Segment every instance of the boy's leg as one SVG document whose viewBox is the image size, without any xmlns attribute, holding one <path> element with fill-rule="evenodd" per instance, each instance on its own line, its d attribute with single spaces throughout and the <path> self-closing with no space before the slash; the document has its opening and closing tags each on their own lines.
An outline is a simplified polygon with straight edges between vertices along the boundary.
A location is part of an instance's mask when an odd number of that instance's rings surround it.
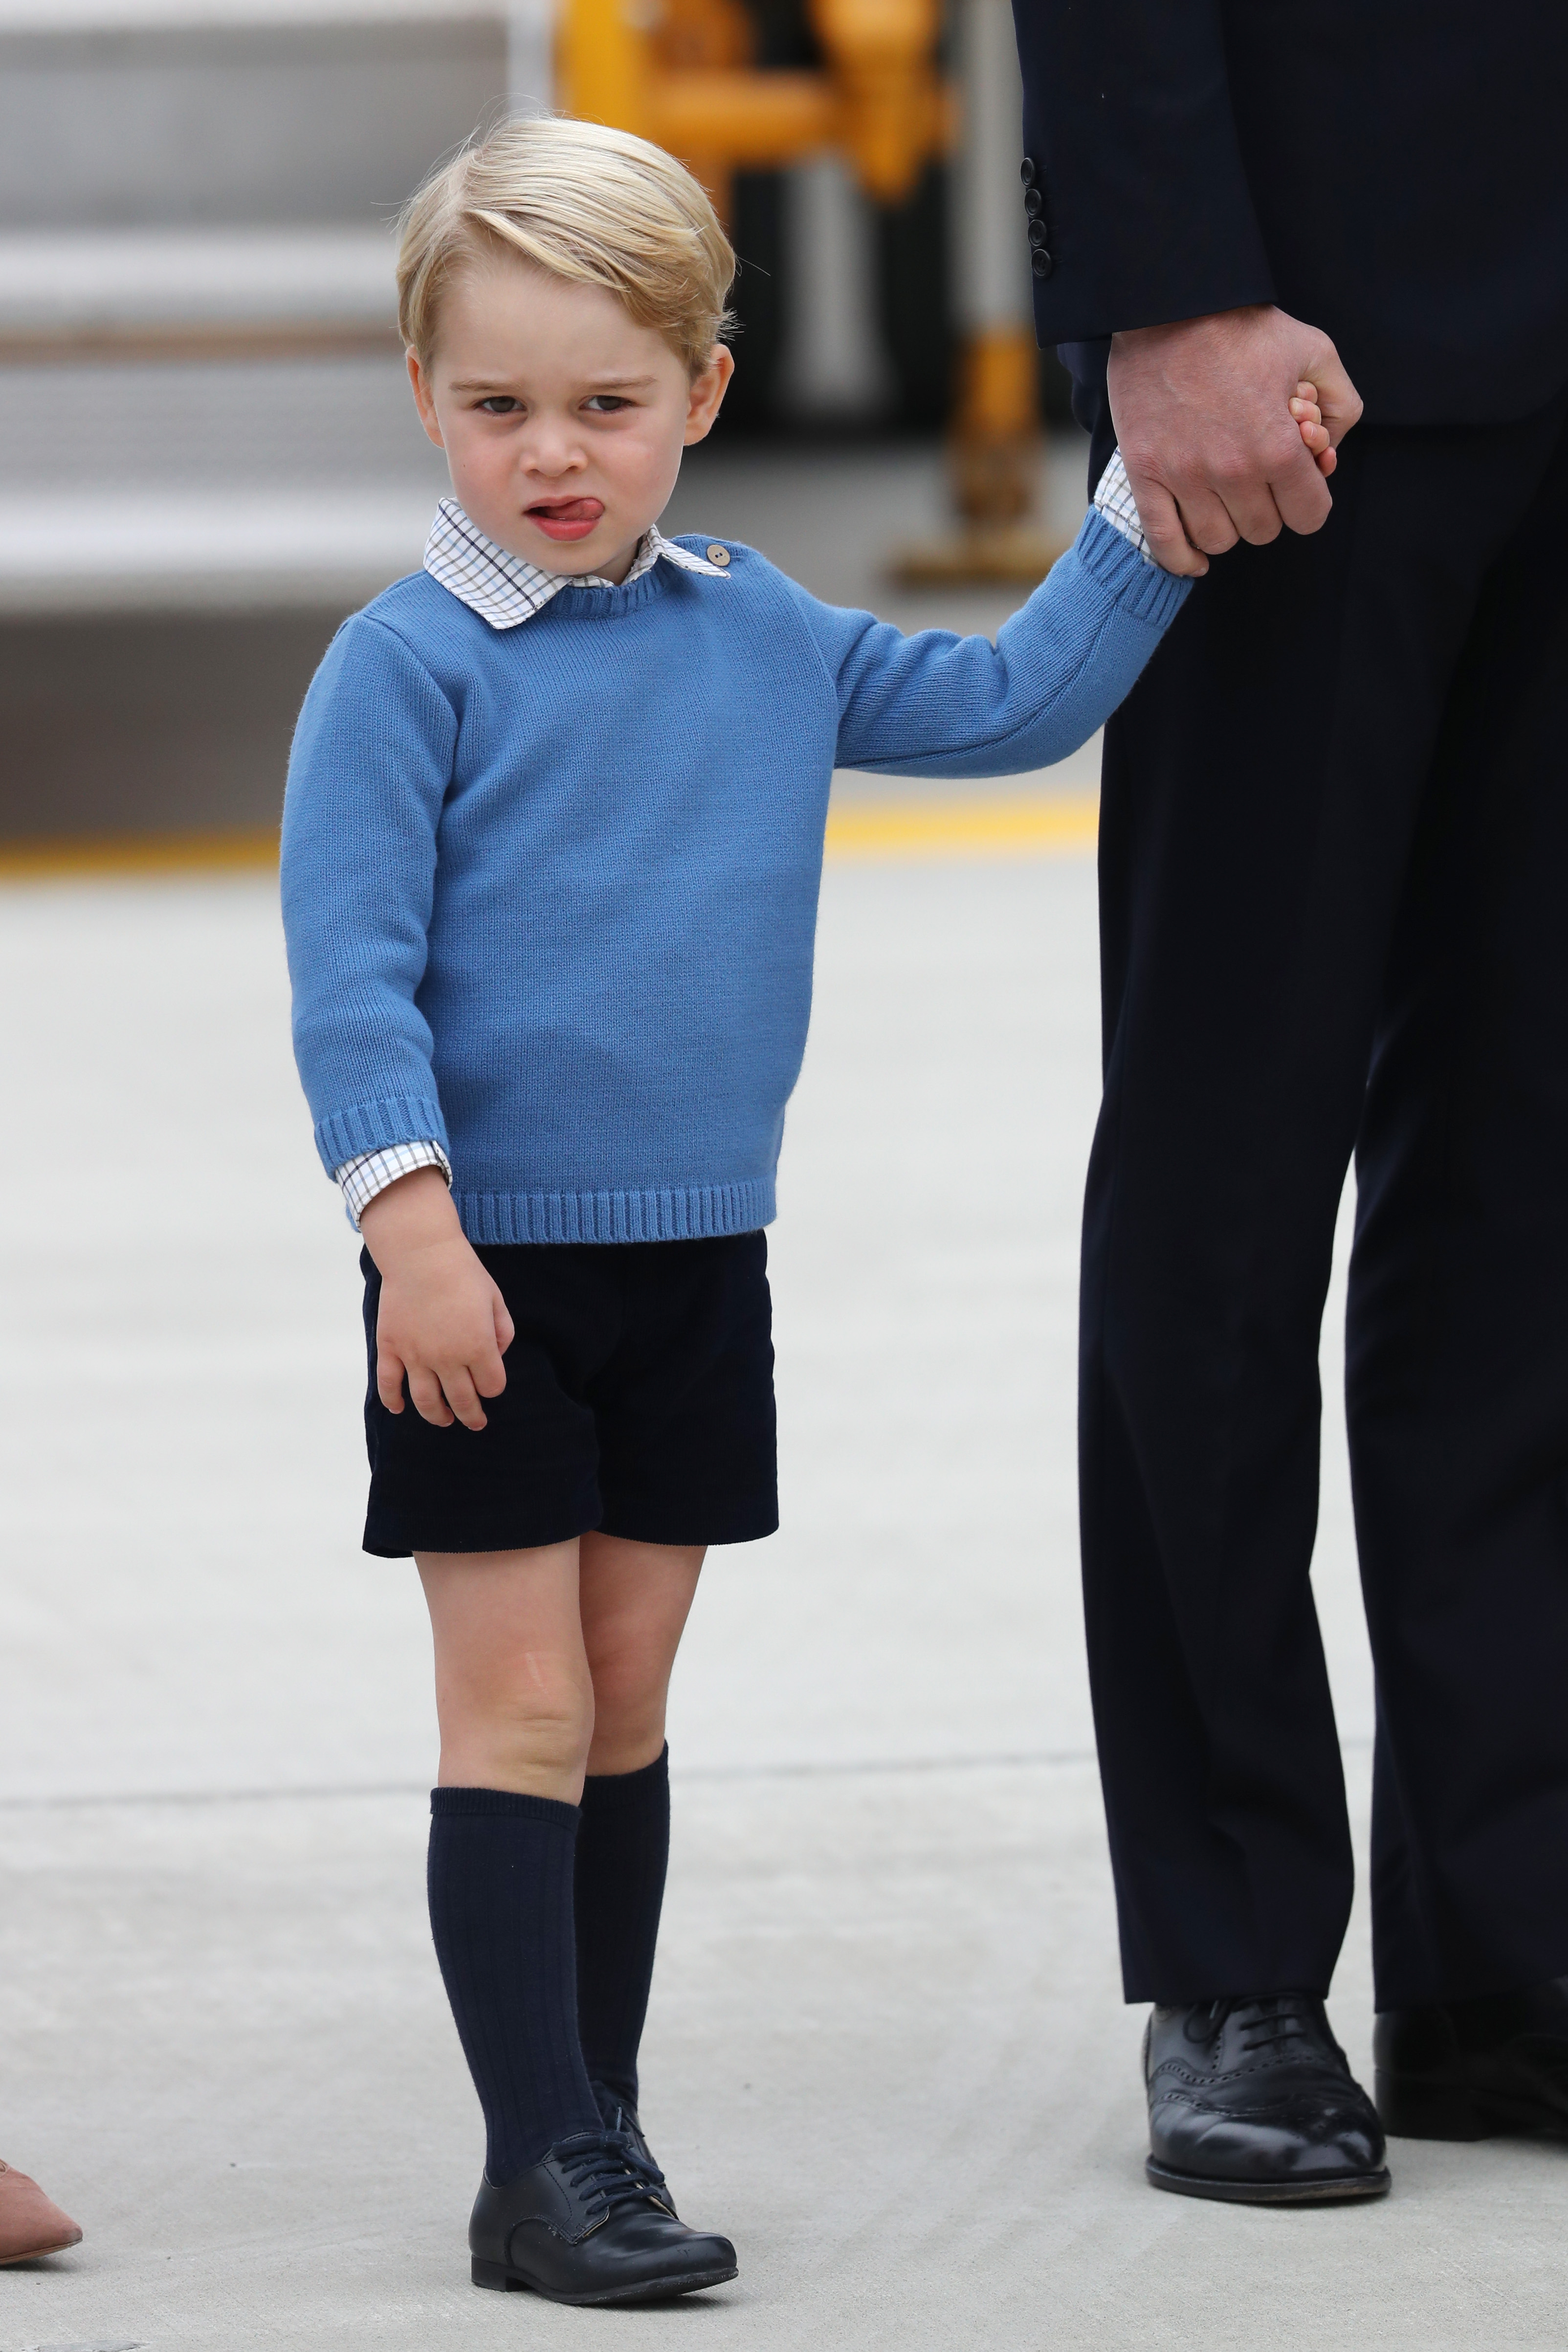
<svg viewBox="0 0 1568 2352">
<path fill-rule="evenodd" d="M 432 1622 L 441 1755 L 439 1779 L 443 1786 L 490 1787 L 578 1804 L 593 1730 L 593 1691 L 579 1614 L 579 1539 L 511 1552 L 422 1553 L 415 1556 Z"/>
<path fill-rule="evenodd" d="M 603 1509 L 600 1530 L 581 1538 L 580 1612 L 594 1687 L 595 1731 L 585 1790 L 578 1880 L 580 2007 L 583 2048 L 605 2112 L 635 2127 L 636 2057 L 656 1944 L 667 1850 L 667 1787 L 663 1755 L 667 1683 L 707 1544 L 752 1541 L 778 1526 L 770 1317 L 766 1238 L 760 1231 L 630 1247 L 622 1255 L 623 1320 L 617 1346 L 587 1391 L 593 1408 Z"/>
<path fill-rule="evenodd" d="M 594 1531 L 581 1537 L 579 1596 L 581 1639 L 592 1688 L 593 1732 L 586 1767 L 590 1778 L 630 1775 L 656 1759 L 664 1748 L 668 1687 L 678 1648 L 694 1600 L 706 1547 L 642 1542 Z"/>
<path fill-rule="evenodd" d="M 428 1884 L 433 1937 L 457 2029 L 486 2117 L 487 2179 L 503 2184 L 518 2177 L 564 2138 L 601 2128 L 578 2038 L 572 1890 L 580 1798 L 592 1727 L 592 1693 L 579 1618 L 577 1541 L 509 1553 L 421 1555 L 417 1560 L 433 1622 L 442 1750 L 439 1785 L 434 1792 Z"/>
<path fill-rule="evenodd" d="M 525 1552 L 418 1556 L 434 1630 L 443 1743 L 442 1783 L 434 1792 L 429 1885 L 433 1932 L 454 2015 L 486 2119 L 487 2164 L 468 2228 L 475 2284 L 492 2288 L 525 2287 L 567 2304 L 623 2303 L 686 2293 L 735 2276 L 735 2250 L 727 2240 L 682 2224 L 645 2150 L 607 2134 L 583 2061 L 577 2031 L 574 1891 L 578 1806 L 593 1726 L 593 1700 L 579 1610 L 577 1539 Z M 457 1785 L 455 1775 L 477 1771 L 497 1785 Z"/>
<path fill-rule="evenodd" d="M 580 1590 L 582 1637 L 594 1687 L 595 1726 L 583 1793 L 575 1869 L 579 2029 L 584 2062 L 608 2122 L 619 2107 L 637 2112 L 637 2056 L 652 1979 L 668 1855 L 669 1794 L 664 1719 L 669 1678 L 704 1557 L 702 1548 L 644 1544 L 595 1533 L 581 1538 Z"/>
</svg>

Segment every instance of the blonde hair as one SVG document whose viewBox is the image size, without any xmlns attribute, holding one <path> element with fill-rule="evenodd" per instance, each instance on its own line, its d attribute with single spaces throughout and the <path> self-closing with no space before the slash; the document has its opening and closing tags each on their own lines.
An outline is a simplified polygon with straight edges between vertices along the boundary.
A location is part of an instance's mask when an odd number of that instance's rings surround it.
<svg viewBox="0 0 1568 2352">
<path fill-rule="evenodd" d="M 695 376 L 732 322 L 725 302 L 736 271 L 736 257 L 705 190 L 674 157 L 633 134 L 575 119 L 547 116 L 515 120 L 476 138 L 425 181 L 401 213 L 397 277 L 400 326 L 405 341 L 426 362 L 434 341 L 442 296 L 461 269 L 508 249 L 559 278 L 604 287 L 617 297 L 634 321 L 659 332 Z"/>
</svg>

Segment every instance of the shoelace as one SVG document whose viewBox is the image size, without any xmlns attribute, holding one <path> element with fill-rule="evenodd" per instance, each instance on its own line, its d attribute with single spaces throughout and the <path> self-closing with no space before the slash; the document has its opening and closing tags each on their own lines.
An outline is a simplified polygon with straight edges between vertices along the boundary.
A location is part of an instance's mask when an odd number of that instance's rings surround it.
<svg viewBox="0 0 1568 2352">
<path fill-rule="evenodd" d="M 1285 1993 L 1268 1996 L 1227 1996 L 1212 2001 L 1196 2014 L 1205 2020 L 1202 2028 L 1193 2038 L 1212 2041 L 1218 2036 L 1229 2018 L 1240 2011 L 1252 2011 L 1256 2014 L 1241 2019 L 1243 2051 L 1248 2053 L 1277 2047 L 1292 2040 L 1307 2042 L 1312 2038 L 1310 2028 L 1316 2021 L 1310 1996 Z"/>
<path fill-rule="evenodd" d="M 592 2137 L 579 2149 L 559 2158 L 561 2170 L 569 2185 L 589 2201 L 598 2198 L 609 2205 L 653 2198 L 662 2202 L 666 2181 L 657 2168 L 640 2156 L 624 2133 L 608 2132 Z"/>
</svg>

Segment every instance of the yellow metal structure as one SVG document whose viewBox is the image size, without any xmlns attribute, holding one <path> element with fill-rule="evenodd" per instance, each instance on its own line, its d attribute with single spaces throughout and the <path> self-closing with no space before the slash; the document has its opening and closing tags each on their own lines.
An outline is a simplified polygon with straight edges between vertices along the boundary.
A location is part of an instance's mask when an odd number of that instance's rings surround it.
<svg viewBox="0 0 1568 2352">
<path fill-rule="evenodd" d="M 1033 526 L 1042 442 L 1039 399 L 1037 346 L 1027 327 L 977 331 L 961 348 L 957 399 L 948 441 L 948 470 L 958 528 L 951 536 L 899 551 L 889 567 L 894 583 L 909 588 L 944 588 L 968 585 L 1034 586 L 1061 552 L 1065 542 Z"/>
<path fill-rule="evenodd" d="M 955 502 L 963 520 L 970 525 L 1001 527 L 1020 523 L 1031 505 L 1030 475 L 1040 446 L 1037 345 L 1028 328 L 993 328 L 972 334 L 963 348 L 952 444 Z"/>
<path fill-rule="evenodd" d="M 845 154 L 868 198 L 888 205 L 909 196 L 928 160 L 951 150 L 958 129 L 956 96 L 936 69 L 942 0 L 807 0 L 826 65 L 819 72 L 757 68 L 752 23 L 742 0 L 564 0 L 558 28 L 557 89 L 566 112 L 638 132 L 684 159 L 727 220 L 736 170 L 780 168 L 828 149 Z M 894 576 L 907 586 L 944 586 L 967 582 L 1033 583 L 1060 550 L 1029 527 L 1040 446 L 1034 340 L 1023 328 L 978 331 L 965 342 L 949 450 L 957 534 L 894 559 Z"/>
<path fill-rule="evenodd" d="M 780 168 L 815 152 L 836 148 L 848 157 L 867 196 L 887 205 L 908 196 L 927 161 L 951 144 L 956 110 L 936 68 L 940 0 L 811 0 L 811 21 L 828 62 L 821 72 L 757 68 L 751 24 L 739 0 L 567 0 L 559 26 L 558 94 L 566 112 L 636 131 L 682 157 L 727 215 L 731 174 L 737 169 Z"/>
</svg>

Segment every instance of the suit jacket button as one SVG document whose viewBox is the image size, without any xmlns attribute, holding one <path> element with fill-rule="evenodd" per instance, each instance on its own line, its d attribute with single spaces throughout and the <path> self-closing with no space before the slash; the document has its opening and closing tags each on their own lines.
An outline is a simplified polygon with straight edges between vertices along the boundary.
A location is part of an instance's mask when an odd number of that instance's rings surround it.
<svg viewBox="0 0 1568 2352">
<path fill-rule="evenodd" d="M 712 544 L 706 550 L 707 560 L 716 567 L 721 569 L 728 566 L 731 561 L 730 552 L 726 547 L 720 544 Z"/>
<path fill-rule="evenodd" d="M 1038 187 L 1030 187 L 1025 192 L 1024 202 L 1026 214 L 1030 220 L 1038 218 L 1043 211 L 1043 198 Z"/>
<path fill-rule="evenodd" d="M 1044 248 L 1034 248 L 1031 253 L 1031 267 L 1034 276 L 1043 279 L 1051 275 L 1054 266 L 1051 255 Z"/>
<path fill-rule="evenodd" d="M 1020 178 L 1026 189 L 1033 185 L 1037 175 L 1035 165 L 1031 159 L 1026 156 L 1022 161 L 1020 166 Z"/>
</svg>

